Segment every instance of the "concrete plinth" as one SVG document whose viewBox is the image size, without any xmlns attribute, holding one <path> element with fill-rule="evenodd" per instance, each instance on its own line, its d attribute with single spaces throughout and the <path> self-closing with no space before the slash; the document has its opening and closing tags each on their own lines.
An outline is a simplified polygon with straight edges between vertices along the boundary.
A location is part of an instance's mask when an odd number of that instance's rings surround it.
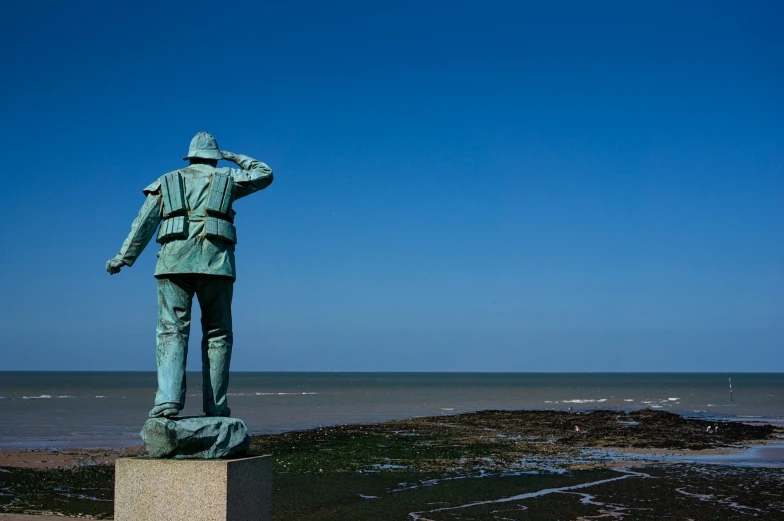
<svg viewBox="0 0 784 521">
<path fill-rule="evenodd" d="M 229 460 L 174 460 L 122 458 L 116 460 L 114 520 L 119 521 L 272 521 L 272 455 Z"/>
</svg>

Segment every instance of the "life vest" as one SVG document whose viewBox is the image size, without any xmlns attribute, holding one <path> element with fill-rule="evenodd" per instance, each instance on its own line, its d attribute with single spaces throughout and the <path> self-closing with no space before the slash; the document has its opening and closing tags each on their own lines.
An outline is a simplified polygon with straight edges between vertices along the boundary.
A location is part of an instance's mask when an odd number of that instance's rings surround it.
<svg viewBox="0 0 784 521">
<path fill-rule="evenodd" d="M 184 180 L 180 170 L 163 175 L 160 181 L 161 194 L 163 205 L 163 220 L 156 241 L 162 244 L 174 240 L 188 238 L 188 222 L 204 221 L 204 236 L 218 239 L 233 244 L 237 243 L 236 229 L 233 223 L 234 212 L 232 206 L 234 195 L 234 181 L 231 175 L 217 172 L 212 175 L 207 201 L 206 214 L 188 209 L 186 204 Z"/>
</svg>

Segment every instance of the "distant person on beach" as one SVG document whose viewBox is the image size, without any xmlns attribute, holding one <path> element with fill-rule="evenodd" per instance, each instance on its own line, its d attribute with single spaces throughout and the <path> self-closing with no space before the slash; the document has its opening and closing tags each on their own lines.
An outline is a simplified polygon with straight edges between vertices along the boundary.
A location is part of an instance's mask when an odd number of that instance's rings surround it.
<svg viewBox="0 0 784 521">
<path fill-rule="evenodd" d="M 713 433 L 713 429 L 712 426 L 709 425 L 707 428 L 707 432 L 708 434 L 712 434 Z"/>
</svg>

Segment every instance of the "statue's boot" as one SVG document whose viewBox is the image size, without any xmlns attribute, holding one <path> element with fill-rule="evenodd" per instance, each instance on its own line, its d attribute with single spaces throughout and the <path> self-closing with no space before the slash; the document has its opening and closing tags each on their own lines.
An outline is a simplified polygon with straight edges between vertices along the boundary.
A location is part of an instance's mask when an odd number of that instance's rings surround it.
<svg viewBox="0 0 784 521">
<path fill-rule="evenodd" d="M 227 407 L 222 408 L 205 412 L 205 415 L 209 417 L 231 417 L 231 410 Z"/>
<path fill-rule="evenodd" d="M 163 417 L 168 418 L 174 416 L 178 414 L 181 408 L 180 404 L 171 402 L 155 405 L 149 414 L 149 418 Z"/>
</svg>

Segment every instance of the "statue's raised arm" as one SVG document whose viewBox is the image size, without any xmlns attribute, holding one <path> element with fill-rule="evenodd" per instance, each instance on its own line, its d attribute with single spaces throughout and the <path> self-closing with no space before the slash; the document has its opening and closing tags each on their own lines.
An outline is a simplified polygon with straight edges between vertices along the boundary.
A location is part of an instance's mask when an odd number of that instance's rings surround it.
<svg viewBox="0 0 784 521">
<path fill-rule="evenodd" d="M 237 186 L 235 198 L 238 199 L 259 191 L 269 186 L 273 180 L 273 174 L 271 169 L 264 163 L 246 155 L 236 154 L 226 151 L 221 151 L 225 159 L 238 165 L 241 169 L 230 169 L 233 178 Z"/>
</svg>

